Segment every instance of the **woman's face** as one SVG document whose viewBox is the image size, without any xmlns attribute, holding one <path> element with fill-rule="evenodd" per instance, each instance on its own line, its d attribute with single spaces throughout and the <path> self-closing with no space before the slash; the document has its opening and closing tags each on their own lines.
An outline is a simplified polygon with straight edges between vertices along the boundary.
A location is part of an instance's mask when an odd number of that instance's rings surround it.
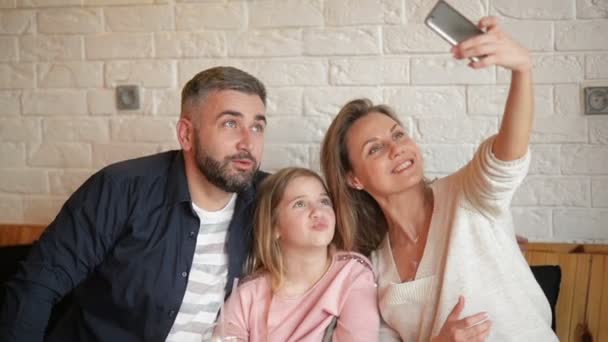
<svg viewBox="0 0 608 342">
<path fill-rule="evenodd" d="M 420 183 L 423 177 L 422 159 L 419 148 L 398 123 L 388 116 L 377 112 L 372 112 L 356 121 L 346 133 L 346 144 L 352 168 L 348 175 L 348 185 L 356 189 L 365 190 L 373 196 L 386 196 L 405 191 Z"/>
<path fill-rule="evenodd" d="M 333 239 L 335 228 L 335 215 L 332 204 L 326 190 L 320 181 L 313 177 L 300 176 L 294 179 L 288 184 L 282 198 L 277 207 L 277 218 L 275 230 L 282 250 L 300 250 L 315 249 L 321 247 L 327 247 Z"/>
</svg>

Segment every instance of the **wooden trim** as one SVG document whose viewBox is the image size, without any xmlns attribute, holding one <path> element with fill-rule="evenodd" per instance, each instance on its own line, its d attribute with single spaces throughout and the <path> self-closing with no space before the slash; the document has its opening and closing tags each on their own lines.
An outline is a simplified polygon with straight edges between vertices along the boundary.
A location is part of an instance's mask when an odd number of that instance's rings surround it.
<svg viewBox="0 0 608 342">
<path fill-rule="evenodd" d="M 526 251 L 535 252 L 557 253 L 574 254 L 572 253 L 581 254 L 587 253 L 592 254 L 599 254 L 608 255 L 608 245 L 596 244 L 579 244 L 557 243 L 526 243 L 525 246 Z"/>
<path fill-rule="evenodd" d="M 4 246 L 23 245 L 30 244 L 37 240 L 40 236 L 47 226 L 43 225 L 21 224 L 0 224 L 0 246 Z"/>
</svg>

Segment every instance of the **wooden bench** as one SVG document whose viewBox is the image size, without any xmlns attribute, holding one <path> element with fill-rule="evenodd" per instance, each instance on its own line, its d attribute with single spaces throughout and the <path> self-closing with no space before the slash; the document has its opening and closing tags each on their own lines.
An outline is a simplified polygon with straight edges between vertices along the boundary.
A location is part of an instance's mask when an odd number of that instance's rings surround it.
<svg viewBox="0 0 608 342">
<path fill-rule="evenodd" d="M 592 341 L 608 341 L 608 245 L 558 244 L 529 243 L 524 254 L 530 265 L 560 265 L 562 273 L 561 285 L 556 310 L 556 330 L 560 341 L 567 341 L 576 342 L 583 341 L 583 335 L 591 336 Z M 37 240 L 44 230 L 46 226 L 21 224 L 5 225 L 0 225 L 0 246 L 21 245 L 30 244 Z"/>
</svg>

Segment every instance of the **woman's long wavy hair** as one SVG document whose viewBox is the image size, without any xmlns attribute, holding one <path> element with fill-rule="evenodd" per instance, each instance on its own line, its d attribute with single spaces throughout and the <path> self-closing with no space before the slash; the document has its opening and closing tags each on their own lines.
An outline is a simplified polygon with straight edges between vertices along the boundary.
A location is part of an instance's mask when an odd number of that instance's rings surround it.
<svg viewBox="0 0 608 342">
<path fill-rule="evenodd" d="M 311 170 L 297 167 L 289 167 L 281 170 L 269 176 L 263 181 L 258 190 L 254 218 L 254 249 L 251 263 L 253 276 L 266 272 L 270 275 L 272 291 L 274 292 L 279 289 L 283 282 L 284 276 L 284 263 L 276 233 L 277 225 L 278 206 L 284 196 L 287 186 L 295 179 L 301 177 L 309 177 L 317 179 L 331 196 L 324 181 L 318 174 Z M 343 237 L 352 236 L 352 232 L 346 232 L 344 226 L 336 224 L 335 232 L 331 244 L 341 250 L 352 250 L 352 245 Z"/>
<path fill-rule="evenodd" d="M 343 238 L 354 243 L 355 250 L 367 256 L 376 249 L 384 237 L 388 228 L 386 219 L 378 204 L 367 192 L 351 188 L 347 183 L 347 175 L 352 169 L 346 142 L 348 131 L 357 120 L 371 113 L 378 113 L 386 115 L 396 122 L 402 124 L 391 108 L 385 105 L 374 105 L 371 100 L 364 98 L 350 101 L 343 107 L 332 122 L 323 140 L 321 151 L 321 167 L 334 201 L 334 206 L 336 213 L 336 226 L 351 227 L 347 232 L 353 235 Z"/>
</svg>

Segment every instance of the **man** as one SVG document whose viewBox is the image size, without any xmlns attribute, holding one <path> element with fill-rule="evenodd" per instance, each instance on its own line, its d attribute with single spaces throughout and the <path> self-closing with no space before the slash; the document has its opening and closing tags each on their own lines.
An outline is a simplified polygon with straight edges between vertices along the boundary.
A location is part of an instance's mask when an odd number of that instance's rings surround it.
<svg viewBox="0 0 608 342">
<path fill-rule="evenodd" d="M 55 327 L 47 333 L 46 341 L 200 341 L 204 330 L 214 321 L 224 297 L 224 285 L 229 292 L 234 279 L 241 275 L 244 262 L 250 250 L 252 217 L 256 186 L 266 174 L 258 170 L 263 147 L 266 93 L 263 84 L 251 75 L 232 67 L 217 67 L 199 73 L 183 87 L 181 113 L 177 126 L 177 136 L 182 149 L 122 162 L 106 167 L 86 181 L 68 200 L 32 250 L 17 275 L 8 283 L 0 315 L 0 341 L 42 341 L 53 304 L 73 289 L 73 299 Z"/>
</svg>

